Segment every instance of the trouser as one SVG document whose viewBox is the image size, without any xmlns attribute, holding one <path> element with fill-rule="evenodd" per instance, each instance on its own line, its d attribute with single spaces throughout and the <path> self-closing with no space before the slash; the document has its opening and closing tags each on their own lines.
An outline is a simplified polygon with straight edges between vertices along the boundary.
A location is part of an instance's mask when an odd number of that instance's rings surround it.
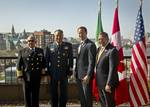
<svg viewBox="0 0 150 107">
<path fill-rule="evenodd" d="M 82 107 L 92 107 L 92 99 L 93 101 L 92 96 L 92 83 L 91 79 L 89 83 L 85 85 L 82 80 L 78 79 L 77 78 L 77 82 L 79 90 L 79 95 L 81 106 Z"/>
<path fill-rule="evenodd" d="M 115 107 L 115 102 L 114 97 L 115 93 L 115 89 L 113 89 L 112 88 L 111 93 L 106 92 L 104 89 L 99 89 L 99 93 L 100 99 L 101 107 Z"/>
<path fill-rule="evenodd" d="M 40 82 L 38 81 L 32 82 L 34 81 L 24 81 L 23 84 L 24 100 L 25 102 L 25 107 L 39 107 L 39 94 Z"/>
<path fill-rule="evenodd" d="M 68 91 L 67 87 L 68 83 L 68 79 L 66 78 L 61 80 L 51 79 L 50 87 L 51 97 L 51 107 L 66 107 L 67 99 L 67 89 Z"/>
</svg>

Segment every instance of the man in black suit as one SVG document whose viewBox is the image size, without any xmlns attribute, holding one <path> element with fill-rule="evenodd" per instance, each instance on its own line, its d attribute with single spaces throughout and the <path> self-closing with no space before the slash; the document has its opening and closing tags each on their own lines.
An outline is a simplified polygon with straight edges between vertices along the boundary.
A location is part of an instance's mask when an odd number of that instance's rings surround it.
<svg viewBox="0 0 150 107">
<path fill-rule="evenodd" d="M 94 72 L 95 63 L 96 51 L 96 46 L 92 41 L 87 38 L 87 31 L 86 27 L 82 26 L 78 28 L 77 31 L 79 35 L 79 37 L 81 40 L 81 44 L 79 45 L 78 52 L 77 60 L 76 62 L 75 75 L 79 89 L 79 93 L 80 99 L 81 107 L 92 107 L 92 79 Z"/>
<path fill-rule="evenodd" d="M 51 79 L 50 84 L 51 102 L 51 106 L 54 107 L 66 107 L 67 99 L 67 91 L 68 81 L 68 77 L 72 75 L 73 63 L 73 55 L 72 44 L 67 42 L 64 42 L 63 39 L 63 31 L 59 29 L 54 32 L 55 40 L 53 43 L 51 43 L 47 46 L 45 54 L 46 58 L 46 64 L 48 72 L 49 75 Z M 60 95 L 57 94 L 60 92 Z M 58 93 L 58 89 L 60 89 L 59 91 Z"/>
<path fill-rule="evenodd" d="M 111 44 L 109 42 L 109 38 L 107 33 L 105 32 L 101 32 L 99 36 L 99 41 L 100 47 L 98 49 L 96 59 L 96 80 L 99 92 L 100 99 L 101 105 L 101 107 L 115 107 L 114 94 L 115 96 L 115 88 L 119 85 L 119 81 L 118 77 L 117 68 L 119 61 L 119 57 L 117 49 Z"/>
<path fill-rule="evenodd" d="M 25 107 L 39 107 L 39 93 L 40 85 L 41 75 L 44 75 L 45 73 L 45 63 L 43 50 L 40 48 L 35 47 L 36 43 L 35 37 L 32 35 L 30 35 L 27 39 L 27 41 L 28 47 L 26 47 L 20 50 L 18 55 L 17 68 L 17 78 L 23 82 L 23 89 L 24 93 Z"/>
</svg>

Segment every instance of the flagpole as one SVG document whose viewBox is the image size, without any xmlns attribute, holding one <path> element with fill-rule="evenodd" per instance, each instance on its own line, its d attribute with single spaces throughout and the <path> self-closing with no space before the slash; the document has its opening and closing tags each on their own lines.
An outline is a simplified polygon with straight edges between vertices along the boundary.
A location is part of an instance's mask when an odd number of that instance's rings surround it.
<svg viewBox="0 0 150 107">
<path fill-rule="evenodd" d="M 123 60 L 124 60 L 123 57 L 124 56 L 123 53 L 123 49 L 121 39 L 122 39 L 121 36 L 119 21 L 118 10 L 119 4 L 119 0 L 115 0 L 115 7 L 114 18 L 112 32 L 112 38 L 111 42 L 118 50 L 119 58 L 119 62 L 117 70 L 119 79 L 119 85 L 115 91 L 115 101 L 116 105 L 120 106 L 118 105 L 125 103 L 129 101 L 129 98 L 128 85 L 126 80 L 127 76 L 126 78 L 126 73 L 125 66 Z"/>
<path fill-rule="evenodd" d="M 143 0 L 140 0 L 140 5 L 142 9 L 143 4 Z M 149 81 L 150 73 L 150 72 L 148 72 L 148 79 Z M 145 40 L 146 40 L 146 39 L 145 38 Z"/>
<path fill-rule="evenodd" d="M 119 0 L 116 0 L 117 4 L 117 9 L 119 5 Z"/>
</svg>

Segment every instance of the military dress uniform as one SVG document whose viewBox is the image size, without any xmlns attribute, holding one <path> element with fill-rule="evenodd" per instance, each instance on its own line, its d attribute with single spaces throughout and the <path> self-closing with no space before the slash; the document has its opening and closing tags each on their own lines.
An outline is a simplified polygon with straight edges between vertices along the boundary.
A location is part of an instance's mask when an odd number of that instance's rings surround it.
<svg viewBox="0 0 150 107">
<path fill-rule="evenodd" d="M 28 46 L 27 48 L 25 48 L 19 51 L 17 65 L 17 76 L 18 78 L 22 78 L 23 80 L 23 89 L 24 93 L 25 105 L 27 107 L 39 107 L 39 91 L 40 85 L 41 75 L 44 75 L 45 73 L 44 68 L 45 70 L 45 62 L 43 50 L 41 48 L 37 48 L 35 47 L 34 49 L 30 49 Z"/>
<path fill-rule="evenodd" d="M 66 107 L 67 99 L 67 94 L 68 76 L 70 76 L 72 74 L 73 62 L 73 57 L 72 44 L 71 44 L 67 42 L 62 42 L 61 45 L 59 45 L 55 42 L 49 44 L 46 49 L 46 64 L 48 72 L 51 78 L 50 86 L 51 100 L 52 107 L 58 107 L 59 104 L 59 107 Z M 60 96 L 58 99 L 58 83 L 60 87 Z"/>
</svg>

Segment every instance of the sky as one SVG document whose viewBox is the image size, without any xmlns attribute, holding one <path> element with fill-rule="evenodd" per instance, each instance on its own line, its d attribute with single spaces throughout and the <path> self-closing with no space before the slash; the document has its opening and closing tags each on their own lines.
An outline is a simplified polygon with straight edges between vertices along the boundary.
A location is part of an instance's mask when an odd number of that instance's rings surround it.
<svg viewBox="0 0 150 107">
<path fill-rule="evenodd" d="M 52 33 L 57 29 L 62 29 L 64 32 L 64 36 L 67 37 L 78 37 L 76 31 L 79 26 L 83 26 L 87 27 L 88 31 L 88 37 L 91 38 L 95 38 L 96 27 L 98 11 L 99 9 L 98 0 L 1 0 L 0 3 L 0 33 L 4 33 L 12 31 L 11 30 L 13 24 L 15 29 L 16 33 L 21 33 L 25 28 L 26 32 L 30 32 L 39 31 L 44 29 L 52 32 Z M 125 38 L 132 38 L 134 34 L 136 18 L 140 3 L 140 0 L 120 0 L 119 3 L 119 15 L 120 27 L 121 35 Z M 102 8 L 101 12 L 102 16 L 102 22 L 104 30 L 104 31 L 108 32 L 109 36 L 110 34 L 111 36 L 114 13 L 115 8 L 116 4 L 115 0 L 102 0 Z M 149 8 L 150 0 L 143 0 L 143 14 L 145 29 L 146 32 L 150 32 L 150 17 Z"/>
</svg>

